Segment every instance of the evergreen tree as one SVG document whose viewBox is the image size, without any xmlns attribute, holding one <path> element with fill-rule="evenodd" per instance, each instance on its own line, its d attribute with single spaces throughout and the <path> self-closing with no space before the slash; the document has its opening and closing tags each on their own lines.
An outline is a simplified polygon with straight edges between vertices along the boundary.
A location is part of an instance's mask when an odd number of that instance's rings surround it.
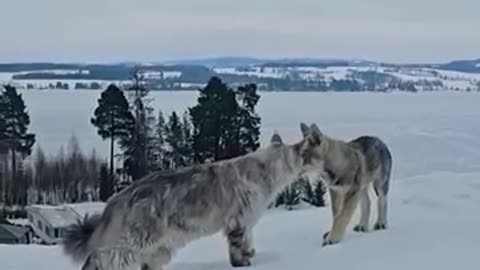
<svg viewBox="0 0 480 270">
<path fill-rule="evenodd" d="M 154 129 L 154 133 L 153 137 L 154 137 L 151 148 L 149 152 L 148 159 L 151 164 L 153 169 L 157 170 L 161 170 L 167 168 L 168 166 L 166 158 L 165 142 L 166 132 L 165 130 L 166 126 L 164 117 L 161 109 L 158 114 L 157 121 Z"/>
<path fill-rule="evenodd" d="M 35 143 L 35 135 L 28 132 L 28 127 L 30 123 L 30 117 L 26 109 L 26 106 L 20 93 L 17 93 L 16 88 L 8 85 L 6 85 L 3 92 L 0 95 L 0 132 L 1 148 L 2 148 L 10 153 L 11 161 L 11 180 L 16 182 L 17 178 L 16 174 L 18 170 L 18 156 L 23 159 L 31 154 L 32 148 Z"/>
<path fill-rule="evenodd" d="M 186 111 L 183 116 L 182 124 L 183 132 L 183 155 L 186 165 L 192 165 L 194 160 L 193 142 L 192 125 L 191 121 L 190 120 L 190 114 Z"/>
<path fill-rule="evenodd" d="M 294 207 L 300 203 L 302 196 L 301 198 L 302 193 L 301 188 L 301 180 L 299 179 L 293 183 L 286 188 L 285 190 L 280 193 L 276 200 L 275 206 L 277 207 L 281 205 L 285 205 L 285 206 L 288 210 L 292 210 Z"/>
<path fill-rule="evenodd" d="M 261 120 L 257 113 L 256 114 L 255 108 L 259 101 L 260 97 L 257 93 L 257 86 L 254 84 L 247 84 L 249 85 L 242 86 L 238 88 L 237 93 L 238 98 L 240 105 L 238 114 L 238 118 L 239 122 L 237 127 L 238 137 L 239 135 L 238 141 L 240 146 L 239 148 L 240 152 L 239 155 L 243 155 L 247 153 L 252 152 L 256 150 L 260 147 L 259 139 L 260 133 L 260 124 Z"/>
<path fill-rule="evenodd" d="M 185 132 L 182 121 L 174 110 L 170 116 L 167 124 L 165 128 L 166 138 L 166 142 L 168 146 L 166 153 L 166 158 L 168 162 L 170 168 L 176 168 L 183 167 L 189 165 L 188 160 L 188 146 L 186 141 Z"/>
<path fill-rule="evenodd" d="M 311 204 L 318 207 L 323 207 L 326 205 L 325 202 L 324 196 L 326 192 L 326 188 L 322 180 L 318 180 L 315 182 L 314 189 L 314 200 L 312 200 Z"/>
<path fill-rule="evenodd" d="M 303 200 L 308 203 L 314 206 L 319 207 L 324 207 L 325 205 L 324 195 L 326 191 L 323 182 L 319 179 L 315 181 L 313 185 L 311 183 L 309 179 L 308 178 L 304 178 L 302 177 L 300 181 L 303 195 Z"/>
<path fill-rule="evenodd" d="M 153 115 L 153 108 L 148 105 L 151 100 L 147 98 L 149 91 L 149 89 L 145 86 L 143 74 L 139 71 L 135 71 L 132 78 L 133 82 L 132 86 L 128 89 L 131 94 L 132 104 L 132 109 L 134 117 L 134 125 L 130 136 L 120 142 L 125 150 L 124 155 L 124 170 L 135 180 L 142 177 L 152 170 L 155 166 L 152 162 L 150 155 L 152 150 L 155 146 L 155 139 L 153 127 L 155 123 L 155 118 Z"/>
<path fill-rule="evenodd" d="M 231 145 L 233 139 L 237 114 L 237 103 L 235 97 L 235 93 L 230 89 L 217 77 L 211 78 L 206 87 L 200 90 L 200 94 L 197 100 L 198 104 L 190 109 L 194 131 L 193 134 L 193 146 L 195 153 L 195 162 L 199 163 L 203 163 L 207 161 L 217 161 L 231 157 L 227 151 L 227 146 Z"/>
<path fill-rule="evenodd" d="M 91 120 L 91 122 L 97 129 L 99 135 L 104 139 L 110 139 L 110 175 L 112 183 L 114 178 L 114 145 L 116 140 L 125 140 L 129 138 L 134 127 L 134 118 L 129 109 L 128 101 L 126 99 L 123 93 L 119 88 L 112 84 L 111 83 L 106 90 L 102 92 L 101 97 L 98 101 L 98 105 L 94 112 L 94 116 Z"/>
<path fill-rule="evenodd" d="M 217 77 L 211 78 L 206 87 L 200 90 L 200 94 L 197 105 L 189 109 L 192 121 L 193 129 L 193 140 L 194 158 L 195 162 L 200 163 L 208 161 L 216 161 L 231 158 L 256 150 L 259 146 L 258 140 L 260 119 L 256 114 L 254 108 L 258 101 L 259 97 L 256 93 L 256 88 L 253 84 L 242 87 L 235 91 L 229 88 Z"/>
</svg>

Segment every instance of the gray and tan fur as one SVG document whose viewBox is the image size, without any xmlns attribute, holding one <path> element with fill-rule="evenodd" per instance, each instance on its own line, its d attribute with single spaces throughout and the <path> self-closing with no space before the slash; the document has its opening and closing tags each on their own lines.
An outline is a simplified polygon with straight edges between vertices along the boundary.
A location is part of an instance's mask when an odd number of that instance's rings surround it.
<svg viewBox="0 0 480 270">
<path fill-rule="evenodd" d="M 362 136 L 348 142 L 334 139 L 323 134 L 315 124 L 308 126 L 302 122 L 301 127 L 305 142 L 301 155 L 306 163 L 321 168 L 322 178 L 328 187 L 331 200 L 333 221 L 330 231 L 324 234 L 324 245 L 330 245 L 341 241 L 355 211 L 356 207 L 360 204 L 361 215 L 359 223 L 353 229 L 359 232 L 367 232 L 369 221 L 371 203 L 368 190 L 371 184 L 378 198 L 377 205 L 378 213 L 376 222 L 373 230 L 387 229 L 387 203 L 392 165 L 392 157 L 389 149 L 379 138 L 371 136 Z"/>
<path fill-rule="evenodd" d="M 69 230 L 63 241 L 64 251 L 78 263 L 83 262 L 83 270 L 135 269 L 141 266 L 142 269 L 159 270 L 169 263 L 176 250 L 183 247 L 193 240 L 223 231 L 229 244 L 229 259 L 232 266 L 249 266 L 254 253 L 252 230 L 265 209 L 273 199 L 301 173 L 305 171 L 299 151 L 301 143 L 290 145 L 284 144 L 279 135 L 275 134 L 272 138 L 269 146 L 246 155 L 228 160 L 167 171 L 155 172 L 134 183 L 110 199 L 103 213 L 99 216 L 87 217 Z"/>
</svg>

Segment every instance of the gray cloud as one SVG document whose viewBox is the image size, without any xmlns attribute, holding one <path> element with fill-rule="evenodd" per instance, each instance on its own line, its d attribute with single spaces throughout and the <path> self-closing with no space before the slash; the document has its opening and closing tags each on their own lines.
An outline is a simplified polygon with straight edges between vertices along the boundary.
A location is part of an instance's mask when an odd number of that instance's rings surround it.
<svg viewBox="0 0 480 270">
<path fill-rule="evenodd" d="M 108 61 L 131 60 L 160 60 L 178 58 L 231 55 L 247 55 L 263 57 L 294 56 L 362 58 L 399 62 L 428 62 L 445 61 L 455 58 L 474 58 L 480 56 L 480 35 L 476 34 L 480 21 L 476 13 L 480 8 L 480 2 L 476 0 L 405 0 L 401 1 L 387 0 L 299 0 L 293 1 L 275 0 L 243 0 L 239 1 L 223 0 L 174 0 L 170 1 L 152 0 L 84 0 L 80 1 L 64 0 L 0 0 L 2 11 L 0 18 L 0 61 Z"/>
</svg>

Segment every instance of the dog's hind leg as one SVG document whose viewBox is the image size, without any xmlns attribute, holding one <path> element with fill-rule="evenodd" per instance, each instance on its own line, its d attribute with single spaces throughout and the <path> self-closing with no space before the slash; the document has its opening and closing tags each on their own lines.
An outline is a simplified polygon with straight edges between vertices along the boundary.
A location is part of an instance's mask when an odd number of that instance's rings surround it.
<svg viewBox="0 0 480 270">
<path fill-rule="evenodd" d="M 388 204 L 387 200 L 388 192 L 388 182 L 380 180 L 376 181 L 374 181 L 374 188 L 376 195 L 377 193 L 378 199 L 377 205 L 378 207 L 378 214 L 377 221 L 374 226 L 374 230 L 383 230 L 387 228 L 387 212 Z"/>
<path fill-rule="evenodd" d="M 117 248 L 101 251 L 95 251 L 90 254 L 85 261 L 81 269 L 84 270 L 129 270 L 138 266 L 137 261 L 137 252 L 130 250 L 122 248 Z"/>
<path fill-rule="evenodd" d="M 343 237 L 345 233 L 346 228 L 351 220 L 352 216 L 358 205 L 361 193 L 359 189 L 358 191 L 350 191 L 343 194 L 337 194 L 333 196 L 335 197 L 340 196 L 343 200 L 342 206 L 340 213 L 334 218 L 332 227 L 331 231 L 324 235 L 324 241 L 323 246 L 330 245 L 340 242 Z M 333 194 L 337 193 L 336 190 Z"/>
<path fill-rule="evenodd" d="M 371 201 L 368 192 L 368 188 L 364 188 L 359 192 L 361 192 L 360 205 L 361 214 L 359 224 L 354 227 L 354 231 L 361 232 L 366 232 L 368 231 L 369 219 L 370 215 Z"/>
</svg>

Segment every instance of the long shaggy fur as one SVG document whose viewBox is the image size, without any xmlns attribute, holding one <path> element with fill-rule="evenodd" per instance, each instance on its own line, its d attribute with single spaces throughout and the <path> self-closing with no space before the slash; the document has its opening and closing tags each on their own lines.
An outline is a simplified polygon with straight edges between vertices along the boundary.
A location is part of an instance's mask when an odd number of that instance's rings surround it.
<svg viewBox="0 0 480 270">
<path fill-rule="evenodd" d="M 274 135 L 271 139 L 271 145 L 240 157 L 222 161 L 165 171 L 154 172 L 136 181 L 120 192 L 110 198 L 100 220 L 96 219 L 86 220 L 72 228 L 65 242 L 66 253 L 78 259 L 86 256 L 82 270 L 132 269 L 140 266 L 145 270 L 159 270 L 169 263 L 176 251 L 196 239 L 222 231 L 228 242 L 230 264 L 235 267 L 249 266 L 255 253 L 253 242 L 253 228 L 265 210 L 278 193 L 294 181 L 297 176 L 306 170 L 301 161 L 300 150 L 303 141 L 293 145 L 283 144 L 279 135 Z M 315 171 L 319 168 L 310 167 Z"/>
<path fill-rule="evenodd" d="M 88 255 L 90 252 L 88 243 L 98 224 L 100 220 L 101 215 L 94 215 L 90 216 L 86 215 L 83 220 L 78 220 L 77 223 L 69 227 L 65 232 L 63 236 L 63 250 L 67 255 L 71 256 L 74 261 L 77 262 L 83 261 Z"/>
</svg>

